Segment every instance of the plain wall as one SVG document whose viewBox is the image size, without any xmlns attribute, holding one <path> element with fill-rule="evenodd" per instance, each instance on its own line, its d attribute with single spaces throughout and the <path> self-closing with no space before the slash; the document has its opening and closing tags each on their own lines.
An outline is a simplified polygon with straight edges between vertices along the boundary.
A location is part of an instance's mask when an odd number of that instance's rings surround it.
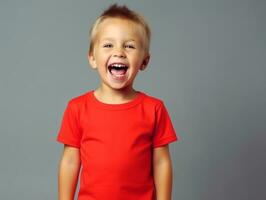
<svg viewBox="0 0 266 200">
<path fill-rule="evenodd" d="M 266 200 L 266 105 L 266 69 L 265 64 L 266 52 L 265 1 L 253 0 L 190 0 L 170 1 L 146 0 L 144 1 L 118 1 L 143 14 L 150 24 L 152 30 L 151 61 L 146 71 L 140 72 L 135 83 L 135 88 L 164 100 L 171 116 L 175 128 L 181 140 L 170 145 L 174 171 L 173 200 Z M 98 75 L 88 64 L 86 56 L 88 49 L 88 35 L 89 29 L 95 19 L 113 1 L 63 0 L 0 0 L 0 120 L 1 124 L 0 129 L 0 199 L 9 200 L 19 199 L 24 200 L 35 199 L 42 200 L 57 199 L 57 177 L 58 163 L 62 152 L 63 146 L 55 141 L 65 107 L 68 100 L 98 86 Z"/>
</svg>

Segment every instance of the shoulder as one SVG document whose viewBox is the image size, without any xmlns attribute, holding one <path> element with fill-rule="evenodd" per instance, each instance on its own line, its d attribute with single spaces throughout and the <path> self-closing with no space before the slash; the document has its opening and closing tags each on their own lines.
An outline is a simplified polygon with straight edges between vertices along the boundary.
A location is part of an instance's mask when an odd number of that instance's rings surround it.
<svg viewBox="0 0 266 200">
<path fill-rule="evenodd" d="M 145 92 L 141 92 L 144 94 L 145 98 L 144 97 L 143 103 L 154 107 L 156 108 L 164 106 L 164 102 L 163 99 L 156 97 Z"/>
<path fill-rule="evenodd" d="M 76 96 L 72 97 L 68 99 L 68 103 L 67 101 L 69 107 L 74 108 L 82 107 L 87 101 L 88 97 L 91 93 L 93 91 L 88 91 L 84 92 Z"/>
</svg>

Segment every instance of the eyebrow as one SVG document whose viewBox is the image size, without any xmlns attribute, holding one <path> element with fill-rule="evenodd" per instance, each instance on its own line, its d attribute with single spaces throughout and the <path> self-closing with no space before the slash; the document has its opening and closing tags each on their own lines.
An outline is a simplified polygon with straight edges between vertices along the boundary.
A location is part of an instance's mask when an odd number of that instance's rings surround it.
<svg viewBox="0 0 266 200">
<path fill-rule="evenodd" d="M 100 41 L 114 41 L 114 39 L 112 38 L 104 38 Z M 124 42 L 135 42 L 137 41 L 133 39 L 129 39 Z"/>
</svg>

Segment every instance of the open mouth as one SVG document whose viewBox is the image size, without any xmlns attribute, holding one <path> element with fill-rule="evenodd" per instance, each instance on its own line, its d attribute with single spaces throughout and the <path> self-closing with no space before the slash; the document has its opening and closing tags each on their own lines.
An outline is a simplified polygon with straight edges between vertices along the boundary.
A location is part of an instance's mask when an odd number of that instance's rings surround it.
<svg viewBox="0 0 266 200">
<path fill-rule="evenodd" d="M 119 64 L 121 63 L 117 64 L 119 63 L 113 63 L 115 64 L 110 64 L 108 67 L 109 72 L 113 75 L 116 76 L 122 76 L 126 74 L 128 68 L 129 67 L 124 64 Z"/>
</svg>

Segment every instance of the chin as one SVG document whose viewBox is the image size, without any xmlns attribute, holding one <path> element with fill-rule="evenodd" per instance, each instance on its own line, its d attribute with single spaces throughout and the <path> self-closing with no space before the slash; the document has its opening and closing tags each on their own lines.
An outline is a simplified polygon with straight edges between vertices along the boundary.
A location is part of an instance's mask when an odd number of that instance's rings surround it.
<svg viewBox="0 0 266 200">
<path fill-rule="evenodd" d="M 116 90 L 125 90 L 131 87 L 133 87 L 129 85 L 131 84 L 120 84 L 122 83 L 118 84 L 120 83 L 116 84 L 112 83 L 113 84 L 108 84 L 109 87 Z"/>
<path fill-rule="evenodd" d="M 123 90 L 127 88 L 129 86 L 113 86 L 115 85 L 109 87 L 113 88 L 111 89 L 119 90 Z"/>
</svg>

